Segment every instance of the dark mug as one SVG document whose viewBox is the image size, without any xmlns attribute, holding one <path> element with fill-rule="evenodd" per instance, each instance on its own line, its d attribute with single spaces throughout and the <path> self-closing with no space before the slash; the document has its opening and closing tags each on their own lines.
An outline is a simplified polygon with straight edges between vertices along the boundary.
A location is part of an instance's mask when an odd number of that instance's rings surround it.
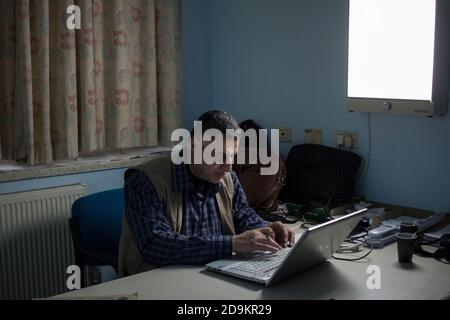
<svg viewBox="0 0 450 320">
<path fill-rule="evenodd" d="M 413 233 L 411 234 L 417 233 L 419 225 L 415 222 L 401 222 L 400 227 L 400 233 Z"/>
<path fill-rule="evenodd" d="M 405 233 L 399 232 L 401 233 L 397 233 L 396 238 L 397 236 L 398 258 L 399 262 L 406 263 L 411 263 L 412 261 L 414 250 L 415 248 L 415 244 L 417 237 L 415 234 L 411 233 Z"/>
</svg>

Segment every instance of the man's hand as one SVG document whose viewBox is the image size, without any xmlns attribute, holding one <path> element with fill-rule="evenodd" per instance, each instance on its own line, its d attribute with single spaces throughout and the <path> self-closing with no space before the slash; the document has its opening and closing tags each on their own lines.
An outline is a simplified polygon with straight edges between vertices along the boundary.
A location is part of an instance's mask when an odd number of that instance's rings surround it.
<svg viewBox="0 0 450 320">
<path fill-rule="evenodd" d="M 242 233 L 233 237 L 232 246 L 233 251 L 237 253 L 243 253 L 241 254 L 251 253 L 258 250 L 263 251 L 269 251 L 274 253 L 283 248 L 274 240 L 276 235 L 273 229 L 268 227 L 263 228 L 253 229 Z"/>
<path fill-rule="evenodd" d="M 291 230 L 285 225 L 279 221 L 278 221 L 271 223 L 268 227 L 273 230 L 273 231 L 275 235 L 274 240 L 284 248 L 287 246 L 291 246 L 294 244 L 295 240 L 295 235 L 293 231 Z"/>
</svg>

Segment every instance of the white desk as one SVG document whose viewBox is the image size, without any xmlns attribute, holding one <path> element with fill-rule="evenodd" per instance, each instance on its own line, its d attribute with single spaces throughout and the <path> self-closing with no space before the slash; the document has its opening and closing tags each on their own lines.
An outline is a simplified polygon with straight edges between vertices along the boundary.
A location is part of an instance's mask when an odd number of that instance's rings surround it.
<svg viewBox="0 0 450 320">
<path fill-rule="evenodd" d="M 231 299 L 235 300 L 256 299 L 450 299 L 450 265 L 439 262 L 432 259 L 414 256 L 413 263 L 409 268 L 401 266 L 397 261 L 397 245 L 393 244 L 381 249 L 376 249 L 365 259 L 354 262 L 341 261 L 332 259 L 281 283 L 272 287 L 266 287 L 243 280 L 215 273 L 199 266 L 171 266 L 154 270 L 64 294 L 58 297 L 72 297 L 130 294 L 138 292 L 138 299 L 179 299 L 183 300 L 198 299 Z M 374 264 L 381 268 L 381 289 L 368 289 L 366 283 L 368 276 L 367 267 Z"/>
</svg>

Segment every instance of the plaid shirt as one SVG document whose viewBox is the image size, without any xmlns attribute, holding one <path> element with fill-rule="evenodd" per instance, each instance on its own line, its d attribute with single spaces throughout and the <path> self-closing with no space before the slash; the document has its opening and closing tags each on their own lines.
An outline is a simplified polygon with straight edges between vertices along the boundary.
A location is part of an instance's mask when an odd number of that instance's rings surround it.
<svg viewBox="0 0 450 320">
<path fill-rule="evenodd" d="M 172 165 L 172 184 L 173 192 L 182 192 L 183 218 L 183 223 L 179 234 L 173 231 L 165 212 L 165 207 L 158 197 L 156 190 L 148 177 L 142 172 L 135 170 L 126 178 L 124 189 L 125 197 L 125 212 L 130 228 L 139 251 L 147 262 L 156 266 L 162 266 L 172 264 L 203 264 L 232 254 L 232 236 L 222 234 L 222 228 L 219 210 L 215 195 L 219 191 L 220 185 L 208 183 L 204 186 L 204 190 L 200 190 L 202 186 L 193 182 L 194 177 L 190 173 L 186 165 Z M 232 176 L 234 186 L 233 205 L 235 211 L 234 224 L 237 234 L 252 229 L 267 226 L 268 222 L 262 219 L 249 205 L 242 187 L 233 171 Z"/>
</svg>

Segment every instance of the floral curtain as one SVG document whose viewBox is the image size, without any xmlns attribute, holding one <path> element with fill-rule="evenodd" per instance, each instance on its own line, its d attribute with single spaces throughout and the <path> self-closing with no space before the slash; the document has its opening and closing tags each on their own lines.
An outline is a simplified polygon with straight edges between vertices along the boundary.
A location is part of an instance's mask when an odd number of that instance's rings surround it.
<svg viewBox="0 0 450 320">
<path fill-rule="evenodd" d="M 180 60 L 179 0 L 0 0 L 0 158 L 25 161 L 30 164 L 49 163 L 57 159 L 73 159 L 80 153 L 108 149 L 150 146 L 169 143 L 170 133 L 180 125 Z M 67 28 L 67 7 L 74 4 L 81 8 L 81 30 L 72 31 Z"/>
</svg>

